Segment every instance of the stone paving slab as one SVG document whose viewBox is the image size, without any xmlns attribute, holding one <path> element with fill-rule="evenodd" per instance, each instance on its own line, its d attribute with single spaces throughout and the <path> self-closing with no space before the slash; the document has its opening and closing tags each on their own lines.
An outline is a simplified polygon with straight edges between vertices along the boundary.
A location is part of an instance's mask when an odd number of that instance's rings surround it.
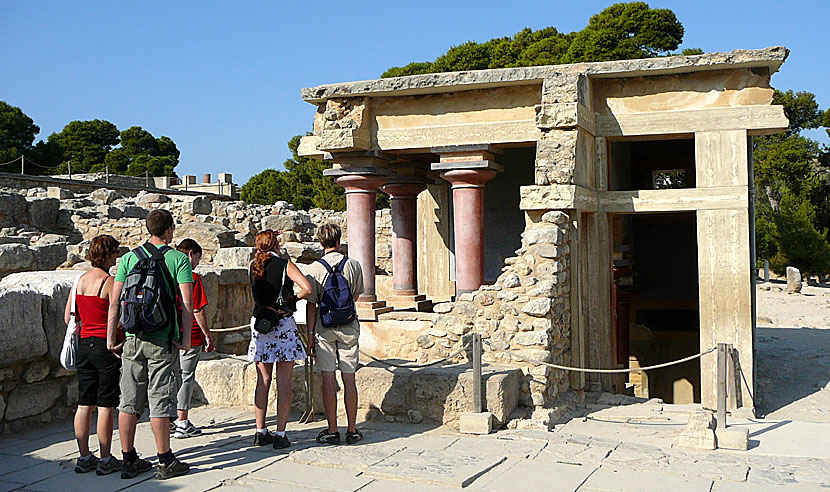
<svg viewBox="0 0 830 492">
<path fill-rule="evenodd" d="M 695 492 L 710 492 L 712 485 L 712 480 L 690 477 L 680 477 L 673 475 L 646 472 L 641 470 L 615 470 L 601 467 L 588 477 L 583 486 L 579 488 L 579 492 L 587 491 L 630 492 L 661 492 L 672 491 Z"/>
<path fill-rule="evenodd" d="M 780 456 L 776 457 L 762 456 L 750 456 L 748 459 L 750 470 L 746 481 L 757 484 L 788 484 L 803 483 L 822 484 L 830 488 L 830 460 L 811 458 Z"/>
<path fill-rule="evenodd" d="M 459 489 L 455 487 L 450 487 L 407 482 L 390 480 L 374 480 L 358 491 L 360 492 L 458 492 Z"/>
<path fill-rule="evenodd" d="M 4 475 L 31 467 L 43 463 L 43 460 L 25 456 L 10 455 L 2 454 L 0 457 L 0 479 L 3 479 Z"/>
<path fill-rule="evenodd" d="M 713 486 L 712 492 L 816 492 L 822 490 L 817 488 L 815 484 L 801 484 L 793 483 L 784 485 L 778 484 L 761 484 L 742 482 L 716 481 Z"/>
<path fill-rule="evenodd" d="M 25 491 L 52 492 L 80 491 L 113 492 L 129 487 L 133 487 L 149 480 L 154 480 L 154 471 L 140 475 L 131 480 L 120 479 L 120 472 L 104 476 L 97 476 L 94 471 L 84 474 L 78 474 L 71 468 L 63 473 L 26 486 Z"/>
<path fill-rule="evenodd" d="M 226 481 L 231 481 L 241 477 L 245 473 L 218 469 L 208 469 L 204 470 L 196 469 L 185 475 L 165 480 L 160 480 L 153 478 L 132 485 L 125 491 L 160 491 L 164 492 L 175 491 L 204 491 L 209 490 Z M 148 476 L 153 477 L 154 472 L 150 472 Z"/>
<path fill-rule="evenodd" d="M 10 492 L 23 486 L 25 484 L 4 481 L 0 480 L 0 492 Z"/>
<path fill-rule="evenodd" d="M 669 463 L 664 471 L 674 474 L 684 476 L 698 477 L 713 480 L 730 480 L 738 482 L 745 481 L 749 470 L 747 459 L 745 455 L 722 452 L 703 452 L 675 449 L 667 450 L 669 457 Z"/>
<path fill-rule="evenodd" d="M 542 441 L 537 441 L 490 437 L 478 438 L 460 438 L 445 450 L 448 452 L 454 452 L 474 454 L 475 453 L 488 454 L 511 457 L 519 457 L 528 458 L 536 455 L 545 448 L 547 444 Z"/>
<path fill-rule="evenodd" d="M 298 463 L 287 460 L 277 462 L 267 467 L 247 475 L 241 479 L 237 479 L 235 483 L 253 485 L 257 488 L 263 488 L 268 489 L 274 483 L 336 491 L 351 492 L 359 489 L 372 481 L 371 478 L 360 476 L 360 472 L 355 470 L 326 468 Z"/>
<path fill-rule="evenodd" d="M 366 476 L 381 479 L 392 479 L 405 480 L 420 483 L 456 487 L 465 487 L 474 480 L 506 460 L 504 456 L 451 453 L 429 450 L 405 449 L 379 462 L 368 467 L 365 472 Z"/>
<path fill-rule="evenodd" d="M 595 441 L 591 439 L 582 438 L 574 436 L 564 437 L 560 440 L 555 439 L 549 441 L 547 446 L 534 458 L 535 460 L 566 464 L 598 464 L 610 454 L 619 444 L 618 442 L 604 441 Z"/>
<path fill-rule="evenodd" d="M 502 466 L 477 480 L 470 486 L 472 490 L 493 492 L 516 491 L 537 491 L 556 492 L 563 491 L 571 492 L 576 490 L 594 470 L 594 467 L 571 465 L 525 460 L 515 460 L 502 470 Z"/>
<path fill-rule="evenodd" d="M 56 461 L 45 461 L 37 465 L 4 475 L 1 479 L 12 482 L 17 482 L 25 484 L 29 484 L 41 481 L 64 473 L 69 469 L 73 469 L 74 465 L 68 461 L 63 463 Z"/>
<path fill-rule="evenodd" d="M 365 444 L 353 446 L 317 446 L 291 452 L 289 456 L 290 460 L 296 463 L 355 470 L 364 470 L 404 450 L 403 446 L 394 446 Z"/>
</svg>

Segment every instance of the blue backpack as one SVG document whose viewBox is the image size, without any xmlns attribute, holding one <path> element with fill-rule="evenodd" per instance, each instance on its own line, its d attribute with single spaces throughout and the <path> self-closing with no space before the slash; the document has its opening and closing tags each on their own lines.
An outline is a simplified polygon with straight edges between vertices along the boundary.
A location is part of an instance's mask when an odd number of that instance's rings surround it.
<svg viewBox="0 0 830 492">
<path fill-rule="evenodd" d="M 324 267 L 328 273 L 324 281 L 322 296 L 320 300 L 321 322 L 324 327 L 332 328 L 349 324 L 356 318 L 355 305 L 351 291 L 342 270 L 349 257 L 345 257 L 333 268 L 323 259 L 318 260 Z"/>
</svg>

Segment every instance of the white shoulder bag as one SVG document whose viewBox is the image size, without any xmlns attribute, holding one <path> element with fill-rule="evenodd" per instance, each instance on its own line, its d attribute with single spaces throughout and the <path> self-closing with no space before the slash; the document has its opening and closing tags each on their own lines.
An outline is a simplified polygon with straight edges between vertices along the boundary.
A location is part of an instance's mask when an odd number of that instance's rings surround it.
<svg viewBox="0 0 830 492">
<path fill-rule="evenodd" d="M 76 321 L 77 314 L 76 293 L 80 277 L 80 275 L 75 281 L 71 290 L 70 297 L 70 306 L 71 304 L 70 319 L 67 328 L 62 348 L 59 359 L 62 366 L 68 370 L 75 370 L 77 362 L 77 353 L 79 337 L 78 328 Z"/>
</svg>

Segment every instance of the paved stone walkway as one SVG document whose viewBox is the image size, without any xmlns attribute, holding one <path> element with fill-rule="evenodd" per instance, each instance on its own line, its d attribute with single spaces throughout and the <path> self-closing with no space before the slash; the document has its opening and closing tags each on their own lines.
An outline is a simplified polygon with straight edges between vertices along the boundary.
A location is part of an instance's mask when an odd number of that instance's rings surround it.
<svg viewBox="0 0 830 492">
<path fill-rule="evenodd" d="M 249 492 L 255 490 L 397 492 L 435 492 L 462 488 L 475 491 L 688 491 L 692 492 L 795 491 L 830 490 L 830 424 L 736 420 L 731 424 L 749 426 L 751 450 L 743 452 L 721 450 L 710 452 L 676 448 L 676 438 L 688 417 L 688 409 L 678 405 L 645 404 L 606 408 L 596 406 L 586 418 L 577 418 L 551 432 L 528 430 L 503 431 L 483 437 L 463 436 L 443 428 L 374 422 L 360 424 L 367 440 L 355 446 L 318 446 L 313 439 L 324 424 L 289 425 L 289 436 L 294 443 L 288 452 L 252 447 L 253 412 L 235 408 L 198 408 L 191 413 L 195 423 L 205 426 L 204 436 L 173 442 L 175 453 L 194 468 L 189 475 L 159 482 L 149 473 L 132 480 L 121 480 L 118 474 L 103 477 L 74 474 L 73 467 L 77 453 L 70 421 L 54 423 L 21 436 L 0 438 L 0 492 L 19 490 L 42 491 L 102 491 L 131 490 Z M 136 449 L 155 462 L 154 443 L 148 423 L 142 422 L 138 430 Z M 116 431 L 114 449 L 120 449 Z"/>
</svg>

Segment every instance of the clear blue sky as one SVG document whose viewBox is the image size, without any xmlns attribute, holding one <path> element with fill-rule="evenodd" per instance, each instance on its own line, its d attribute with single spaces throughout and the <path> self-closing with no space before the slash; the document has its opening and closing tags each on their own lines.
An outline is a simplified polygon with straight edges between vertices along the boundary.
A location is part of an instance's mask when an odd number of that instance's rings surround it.
<svg viewBox="0 0 830 492">
<path fill-rule="evenodd" d="M 107 119 L 122 129 L 138 124 L 157 136 L 170 135 L 182 153 L 178 174 L 231 172 L 239 184 L 265 168 L 279 168 L 290 154 L 285 143 L 294 135 L 310 130 L 315 108 L 300 99 L 299 88 L 326 83 L 377 78 L 387 67 L 433 59 L 455 44 L 512 35 L 524 27 L 538 28 L 553 26 L 564 32 L 582 29 L 591 17 L 614 1 L 470 1 L 280 2 L 92 1 L 78 2 L 6 0 L 0 2 L 0 28 L 4 36 L 0 53 L 0 99 L 21 108 L 40 126 L 43 140 L 72 120 Z M 687 30 L 682 47 L 698 47 L 708 52 L 785 45 L 792 53 L 772 82 L 777 88 L 815 92 L 822 108 L 830 107 L 830 52 L 827 48 L 827 1 L 797 1 L 649 1 L 650 6 L 672 9 Z M 826 143 L 824 131 L 810 134 Z"/>
</svg>

